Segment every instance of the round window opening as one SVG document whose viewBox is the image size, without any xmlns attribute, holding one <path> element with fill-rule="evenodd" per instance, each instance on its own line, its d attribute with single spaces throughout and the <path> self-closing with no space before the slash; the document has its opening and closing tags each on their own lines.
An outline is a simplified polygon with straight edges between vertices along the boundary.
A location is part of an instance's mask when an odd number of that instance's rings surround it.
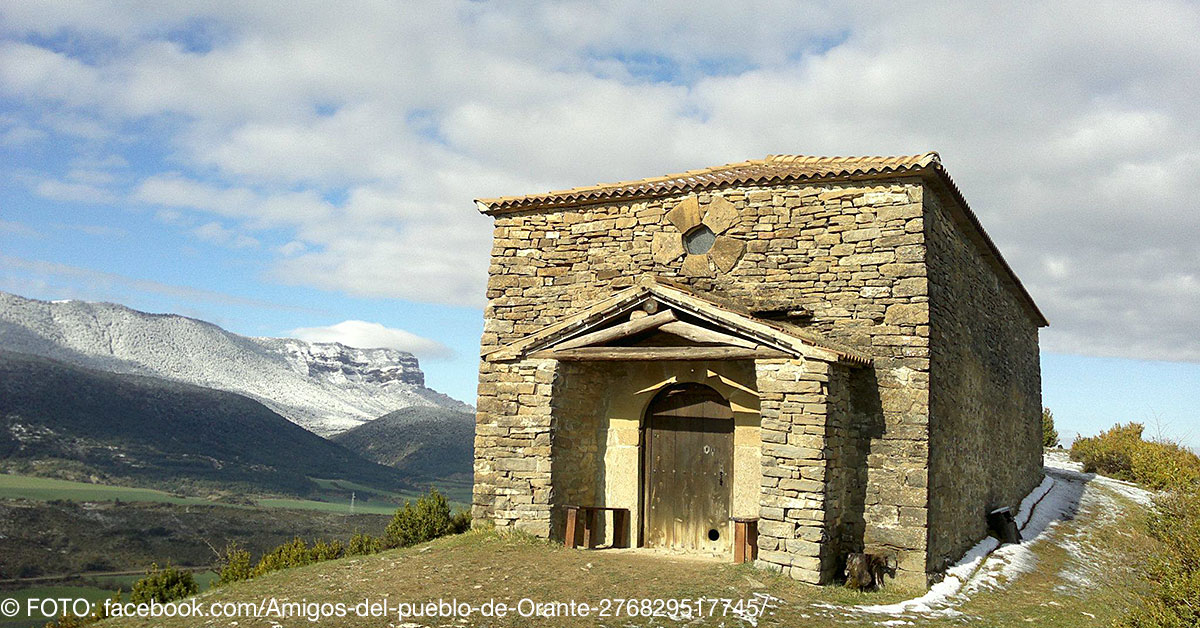
<svg viewBox="0 0 1200 628">
<path fill-rule="evenodd" d="M 707 536 L 710 541 L 717 541 L 720 537 L 720 533 L 715 529 L 710 529 Z"/>
<path fill-rule="evenodd" d="M 707 226 L 702 224 L 685 233 L 683 237 L 685 248 L 689 254 L 705 254 L 711 249 L 716 239 L 716 234 Z"/>
</svg>

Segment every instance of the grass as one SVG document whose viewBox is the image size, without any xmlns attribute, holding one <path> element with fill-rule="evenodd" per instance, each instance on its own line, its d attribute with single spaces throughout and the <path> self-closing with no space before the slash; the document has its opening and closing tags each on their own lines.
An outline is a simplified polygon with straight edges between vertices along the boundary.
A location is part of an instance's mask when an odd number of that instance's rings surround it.
<svg viewBox="0 0 1200 628">
<path fill-rule="evenodd" d="M 72 599 L 83 598 L 96 603 L 101 603 L 114 593 L 110 590 L 88 586 L 44 586 L 28 588 L 16 591 L 6 591 L 0 592 L 0 599 L 9 598 L 16 599 L 20 605 L 21 612 L 15 617 L 10 618 L 0 617 L 0 628 L 41 628 L 50 620 L 37 613 L 31 617 L 24 613 L 28 600 L 32 598 L 44 599 L 49 598 L 68 598 Z"/>
<path fill-rule="evenodd" d="M 366 557 L 354 557 L 282 571 L 201 594 L 202 601 L 256 601 L 265 598 L 356 604 L 364 599 L 415 602 L 453 599 L 478 605 L 491 599 L 515 604 L 524 597 L 544 602 L 585 601 L 597 605 L 610 598 L 711 598 L 752 599 L 760 593 L 779 599 L 758 624 L 762 626 L 875 626 L 895 618 L 915 626 L 979 626 L 1000 628 L 1030 625 L 1057 628 L 1107 625 L 1132 603 L 1139 586 L 1137 567 L 1153 542 L 1145 535 L 1145 511 L 1131 502 L 1122 502 L 1123 511 L 1109 518 L 1097 509 L 1078 512 L 1074 519 L 1058 523 L 1051 535 L 1087 534 L 1089 573 L 1102 574 L 1084 587 L 1064 573 L 1063 566 L 1079 559 L 1055 543 L 1041 541 L 1031 546 L 1039 561 L 1036 568 L 998 590 L 976 593 L 954 608 L 961 615 L 892 617 L 855 612 L 848 607 L 861 604 L 886 604 L 919 595 L 893 587 L 877 593 L 860 593 L 836 586 L 814 587 L 749 567 L 626 551 L 576 551 L 526 536 L 475 531 L 426 544 Z M 531 619 L 516 616 L 456 623 L 466 626 L 743 626 L 747 623 L 719 613 L 693 622 L 627 617 L 601 619 L 560 617 Z M 323 619 L 319 625 L 337 628 L 402 625 L 393 617 Z M 276 618 L 237 618 L 239 627 L 313 625 L 304 617 Z M 204 622 L 169 619 L 139 622 L 127 620 L 107 625 L 183 628 Z M 415 618 L 417 625 L 456 624 Z"/>
<path fill-rule="evenodd" d="M 398 506 L 394 504 L 386 504 L 356 501 L 352 509 L 350 500 L 324 501 L 318 501 L 284 498 L 266 498 L 255 501 L 261 507 L 272 508 L 314 510 L 326 512 L 341 513 L 372 514 L 393 514 Z"/>
<path fill-rule="evenodd" d="M 27 499 L 39 501 L 65 500 L 76 501 L 132 501 L 198 505 L 214 503 L 204 498 L 178 496 L 154 489 L 122 487 L 20 475 L 0 474 L 0 498 L 13 499 Z"/>
</svg>

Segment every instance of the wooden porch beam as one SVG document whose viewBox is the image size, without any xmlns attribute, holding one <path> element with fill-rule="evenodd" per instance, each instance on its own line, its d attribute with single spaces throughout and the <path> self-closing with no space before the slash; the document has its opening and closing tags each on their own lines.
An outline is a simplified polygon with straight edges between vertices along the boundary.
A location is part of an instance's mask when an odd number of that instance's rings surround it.
<svg viewBox="0 0 1200 628">
<path fill-rule="evenodd" d="M 726 346 L 686 347 L 671 346 L 673 347 L 587 347 L 541 351 L 530 354 L 534 358 L 549 358 L 567 361 L 671 361 L 694 360 L 724 360 L 792 357 L 787 353 L 763 347 L 751 348 Z"/>
<path fill-rule="evenodd" d="M 577 337 L 557 344 L 554 350 L 568 350 L 608 342 L 640 333 L 657 328 L 663 325 L 678 320 L 673 310 L 666 310 L 656 314 L 647 316 L 622 323 Z"/>
<path fill-rule="evenodd" d="M 672 334 L 694 342 L 726 345 L 753 349 L 759 345 L 755 342 L 681 321 L 674 321 L 658 327 L 660 331 Z"/>
</svg>

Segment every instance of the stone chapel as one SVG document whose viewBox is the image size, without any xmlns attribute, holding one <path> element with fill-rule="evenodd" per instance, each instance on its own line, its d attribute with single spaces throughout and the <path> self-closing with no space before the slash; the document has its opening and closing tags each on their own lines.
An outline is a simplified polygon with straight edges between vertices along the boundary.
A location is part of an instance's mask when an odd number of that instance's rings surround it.
<svg viewBox="0 0 1200 628">
<path fill-rule="evenodd" d="M 988 235 L 935 153 L 905 157 L 823 157 L 784 155 L 639 180 L 476 202 L 495 221 L 480 364 L 475 445 L 473 519 L 561 540 L 583 528 L 593 543 L 653 548 L 749 561 L 811 583 L 828 583 L 841 571 L 847 553 L 868 551 L 896 557 L 899 581 L 924 586 L 987 534 L 987 514 L 998 507 L 1013 507 L 1041 481 L 1041 392 L 1038 333 L 1048 323 Z"/>
</svg>

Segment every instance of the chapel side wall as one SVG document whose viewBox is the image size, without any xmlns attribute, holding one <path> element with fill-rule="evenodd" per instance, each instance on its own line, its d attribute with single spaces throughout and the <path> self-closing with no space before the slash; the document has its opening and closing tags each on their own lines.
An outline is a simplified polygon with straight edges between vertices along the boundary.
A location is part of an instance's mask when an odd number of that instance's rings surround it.
<svg viewBox="0 0 1200 628">
<path fill-rule="evenodd" d="M 658 232 L 678 233 L 664 215 L 686 196 L 496 215 L 482 348 L 486 352 L 523 337 L 633 283 L 641 274 L 652 274 L 748 308 L 795 307 L 812 311 L 811 328 L 827 337 L 847 343 L 872 356 L 870 398 L 861 400 L 863 432 L 869 443 L 867 493 L 864 498 L 866 547 L 870 551 L 896 552 L 901 562 L 901 577 L 923 585 L 925 581 L 927 439 L 929 331 L 921 180 L 914 178 L 769 187 L 740 187 L 696 194 L 702 206 L 718 193 L 738 209 L 738 221 L 720 237 L 737 238 L 746 244 L 745 254 L 731 271 L 700 276 L 684 275 L 680 260 L 656 260 L 650 244 Z"/>
<path fill-rule="evenodd" d="M 758 533 L 760 565 L 816 585 L 834 581 L 844 567 L 845 553 L 863 550 L 863 490 L 855 451 L 860 443 L 850 413 L 853 371 L 847 365 L 811 360 L 795 359 L 791 360 L 759 360 L 757 367 L 761 414 L 762 468 Z"/>
<path fill-rule="evenodd" d="M 952 218 L 948 200 L 928 193 L 925 201 L 929 262 L 932 353 L 931 357 L 929 563 L 930 572 L 940 571 L 952 564 L 987 534 L 986 515 L 990 509 L 1005 506 L 1014 508 L 1042 480 L 1041 417 L 1041 387 L 1037 324 L 1014 291 L 1000 282 L 1000 276 Z"/>
</svg>

